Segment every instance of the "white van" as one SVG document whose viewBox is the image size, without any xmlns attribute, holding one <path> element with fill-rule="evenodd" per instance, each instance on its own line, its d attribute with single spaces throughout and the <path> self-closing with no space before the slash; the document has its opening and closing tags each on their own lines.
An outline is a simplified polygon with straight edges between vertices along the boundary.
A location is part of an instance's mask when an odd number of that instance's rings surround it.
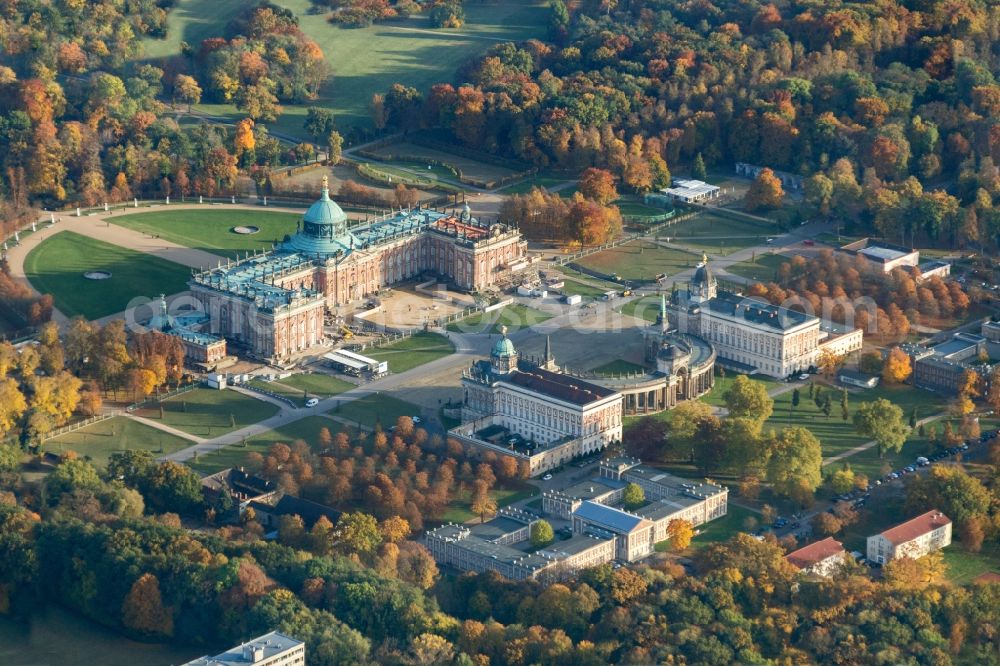
<svg viewBox="0 0 1000 666">
<path fill-rule="evenodd" d="M 319 402 L 319 399 L 314 397 L 315 398 L 310 398 L 306 401 L 305 406 L 308 407 L 312 407 L 316 406 Z"/>
</svg>

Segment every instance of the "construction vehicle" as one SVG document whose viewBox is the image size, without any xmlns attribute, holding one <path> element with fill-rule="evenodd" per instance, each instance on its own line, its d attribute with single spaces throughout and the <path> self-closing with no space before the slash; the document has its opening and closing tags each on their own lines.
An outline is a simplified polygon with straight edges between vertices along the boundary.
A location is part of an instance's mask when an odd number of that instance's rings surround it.
<svg viewBox="0 0 1000 666">
<path fill-rule="evenodd" d="M 339 330 L 345 340 L 353 338 L 354 335 L 352 331 L 345 326 L 340 326 Z"/>
<path fill-rule="evenodd" d="M 628 297 L 632 295 L 633 295 L 633 291 L 631 289 L 627 288 L 622 292 L 622 297 Z"/>
</svg>

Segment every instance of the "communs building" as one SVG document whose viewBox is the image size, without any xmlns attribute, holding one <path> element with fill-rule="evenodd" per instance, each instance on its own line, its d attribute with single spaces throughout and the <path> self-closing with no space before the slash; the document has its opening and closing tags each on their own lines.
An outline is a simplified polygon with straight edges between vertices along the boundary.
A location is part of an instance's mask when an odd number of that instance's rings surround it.
<svg viewBox="0 0 1000 666">
<path fill-rule="evenodd" d="M 569 577 L 579 570 L 612 561 L 615 557 L 615 539 L 609 534 L 582 533 L 573 535 L 569 540 L 558 540 L 546 547 L 532 552 L 528 551 L 531 527 L 539 518 L 532 513 L 507 507 L 500 510 L 496 518 L 480 525 L 449 524 L 430 530 L 424 536 L 423 543 L 437 562 L 460 570 L 481 573 L 494 571 L 511 580 L 557 580 Z"/>
<path fill-rule="evenodd" d="M 462 424 L 449 431 L 449 436 L 480 451 L 513 457 L 534 477 L 578 457 L 599 452 L 622 438 L 622 395 L 615 390 L 560 372 L 552 358 L 551 347 L 547 344 L 544 358 L 537 361 L 521 358 L 504 327 L 492 348 L 489 360 L 478 360 L 464 373 L 461 380 L 465 393 L 462 411 Z"/>
<path fill-rule="evenodd" d="M 935 276 L 942 278 L 949 276 L 951 271 L 951 264 L 945 261 L 935 260 L 921 262 L 919 250 L 909 248 L 868 238 L 863 238 L 840 247 L 837 252 L 865 260 L 869 266 L 881 273 L 889 273 L 898 268 L 907 270 L 914 274 L 919 281 Z"/>
<path fill-rule="evenodd" d="M 304 642 L 277 631 L 273 631 L 212 657 L 205 656 L 188 662 L 181 666 L 245 666 L 249 664 L 255 666 L 300 666 L 306 664 L 306 650 Z"/>
<path fill-rule="evenodd" d="M 686 289 L 676 291 L 672 297 L 669 311 L 679 333 L 697 337 L 712 345 L 717 356 L 716 363 L 731 370 L 746 374 L 759 374 L 779 378 L 806 371 L 815 366 L 820 355 L 826 350 L 841 356 L 860 350 L 863 343 L 863 329 L 839 327 L 810 314 L 772 304 L 764 300 L 720 289 L 709 265 L 708 256 L 704 255 Z"/>
<path fill-rule="evenodd" d="M 574 532 L 595 528 L 603 529 L 615 535 L 618 542 L 618 560 L 635 561 L 651 554 L 653 545 L 667 538 L 669 524 L 675 520 L 683 520 L 697 526 L 726 515 L 728 510 L 728 488 L 711 483 L 690 481 L 644 465 L 637 458 L 615 457 L 600 463 L 598 476 L 559 491 L 543 492 L 542 507 L 544 514 L 572 521 Z M 624 489 L 631 482 L 643 488 L 647 504 L 630 512 L 621 507 Z"/>
<path fill-rule="evenodd" d="M 325 176 L 321 198 L 308 209 L 294 234 L 286 236 L 272 251 L 260 252 L 196 273 L 188 283 L 192 294 L 208 317 L 207 334 L 226 339 L 231 345 L 259 358 L 279 361 L 319 345 L 323 337 L 324 309 L 356 303 L 375 294 L 381 289 L 432 271 L 463 291 L 476 291 L 489 288 L 528 266 L 525 256 L 527 245 L 516 228 L 502 223 L 476 220 L 467 205 L 459 215 L 428 209 L 400 210 L 363 225 L 349 227 L 345 213 L 330 197 Z"/>
</svg>

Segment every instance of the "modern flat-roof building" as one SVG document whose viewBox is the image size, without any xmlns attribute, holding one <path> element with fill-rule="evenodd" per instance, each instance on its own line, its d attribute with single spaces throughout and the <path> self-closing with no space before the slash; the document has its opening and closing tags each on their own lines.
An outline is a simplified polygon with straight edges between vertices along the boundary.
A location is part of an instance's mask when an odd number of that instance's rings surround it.
<svg viewBox="0 0 1000 666">
<path fill-rule="evenodd" d="M 932 510 L 867 539 L 867 559 L 878 564 L 885 564 L 899 557 L 919 558 L 933 551 L 942 549 L 951 543 L 952 535 L 952 521 L 942 513 L 936 510 Z"/>
<path fill-rule="evenodd" d="M 788 553 L 784 558 L 804 574 L 811 574 L 827 578 L 843 566 L 847 554 L 842 544 L 831 537 L 822 540 Z"/>
<path fill-rule="evenodd" d="M 979 354 L 987 349 L 987 338 L 973 333 L 960 332 L 954 334 L 950 339 L 930 347 L 922 345 L 905 344 L 899 345 L 910 357 L 913 373 L 913 384 L 918 387 L 951 395 L 956 394 L 962 382 L 963 375 L 970 370 L 979 374 L 987 381 L 993 365 L 977 363 Z"/>
<path fill-rule="evenodd" d="M 188 662 L 182 666 L 245 666 L 249 664 L 256 666 L 293 666 L 305 664 L 305 643 L 276 631 L 273 631 L 213 657 L 205 656 Z"/>
<path fill-rule="evenodd" d="M 477 361 L 463 374 L 462 385 L 465 390 L 463 409 L 463 424 L 449 431 L 449 435 L 471 446 L 514 457 L 528 466 L 531 475 L 541 474 L 576 457 L 595 453 L 622 439 L 622 395 L 612 389 L 558 372 L 549 351 L 541 363 L 521 359 L 504 328 L 492 349 L 490 360 Z"/>
<path fill-rule="evenodd" d="M 659 191 L 669 197 L 674 201 L 688 204 L 702 202 L 720 197 L 720 188 L 700 180 L 690 179 L 683 179 L 673 178 L 671 187 L 663 188 Z"/>
<path fill-rule="evenodd" d="M 330 197 L 325 177 L 322 195 L 305 214 L 295 234 L 287 236 L 273 251 L 257 253 L 196 274 L 189 283 L 192 294 L 208 317 L 210 335 L 221 337 L 261 358 L 281 360 L 319 344 L 323 336 L 323 309 L 361 301 L 384 287 L 433 271 L 463 290 L 482 290 L 508 278 L 516 269 L 525 267 L 526 243 L 517 229 L 503 223 L 486 223 L 473 218 L 467 205 L 459 216 L 424 208 L 389 214 L 374 222 L 349 228 L 346 215 Z"/>
<path fill-rule="evenodd" d="M 919 265 L 919 251 L 892 244 L 874 240 L 870 238 L 864 238 L 845 245 L 838 249 L 838 252 L 865 259 L 872 267 L 885 273 L 890 273 L 894 268 L 907 267 L 915 267 Z"/>
<path fill-rule="evenodd" d="M 838 374 L 838 379 L 842 384 L 864 388 L 875 388 L 879 383 L 881 378 L 877 375 L 872 375 L 848 369 L 841 369 Z"/>
<path fill-rule="evenodd" d="M 717 363 L 732 370 L 749 374 L 757 373 L 778 378 L 805 371 L 816 364 L 819 354 L 828 349 L 837 354 L 846 354 L 861 349 L 863 334 L 861 330 L 826 325 L 816 316 L 772 304 L 762 299 L 749 297 L 719 289 L 710 269 L 706 255 L 698 266 L 687 289 L 677 291 L 672 298 L 670 310 L 679 332 L 695 336 L 708 342 L 717 354 Z"/>
<path fill-rule="evenodd" d="M 598 476 L 558 491 L 543 492 L 543 513 L 567 520 L 573 520 L 579 509 L 587 502 L 600 504 L 620 513 L 650 521 L 652 525 L 652 538 L 654 543 L 667 539 L 667 528 L 672 520 L 684 520 L 696 526 L 726 515 L 728 508 L 728 490 L 724 487 L 706 482 L 689 481 L 641 464 L 636 458 L 617 457 L 601 462 Z M 647 504 L 629 513 L 614 507 L 622 502 L 623 489 L 630 483 L 635 483 L 643 488 Z"/>
<path fill-rule="evenodd" d="M 423 542 L 437 562 L 464 571 L 484 572 L 494 571 L 512 580 L 540 579 L 551 580 L 566 578 L 581 569 L 612 561 L 615 557 L 615 539 L 609 534 L 580 533 L 566 540 L 558 540 L 542 549 L 531 552 L 527 550 L 531 525 L 538 520 L 537 515 L 507 507 L 500 510 L 495 519 L 480 525 L 461 525 L 449 524 L 430 530 L 425 534 Z"/>
</svg>

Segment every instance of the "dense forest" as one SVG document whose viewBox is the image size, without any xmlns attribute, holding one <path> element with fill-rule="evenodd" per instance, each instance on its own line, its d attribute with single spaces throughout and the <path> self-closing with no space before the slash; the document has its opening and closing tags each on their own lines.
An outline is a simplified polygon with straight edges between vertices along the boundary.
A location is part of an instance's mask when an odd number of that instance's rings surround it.
<svg viewBox="0 0 1000 666">
<path fill-rule="evenodd" d="M 466 146 L 526 160 L 536 165 L 576 170 L 594 166 L 610 169 L 630 190 L 647 191 L 654 185 L 660 161 L 681 174 L 700 157 L 709 167 L 731 172 L 733 162 L 743 161 L 805 176 L 806 200 L 822 213 L 860 224 L 892 239 L 996 244 L 1000 230 L 1000 217 L 992 204 L 1000 192 L 1000 86 L 1000 12 L 994 2 L 921 0 L 862 2 L 797 0 L 728 2 L 660 0 L 585 0 L 576 4 L 552 0 L 550 41 L 498 45 L 459 72 L 454 85 L 446 81 L 423 92 L 399 84 L 384 94 L 384 116 L 391 129 L 439 128 Z"/>
</svg>

